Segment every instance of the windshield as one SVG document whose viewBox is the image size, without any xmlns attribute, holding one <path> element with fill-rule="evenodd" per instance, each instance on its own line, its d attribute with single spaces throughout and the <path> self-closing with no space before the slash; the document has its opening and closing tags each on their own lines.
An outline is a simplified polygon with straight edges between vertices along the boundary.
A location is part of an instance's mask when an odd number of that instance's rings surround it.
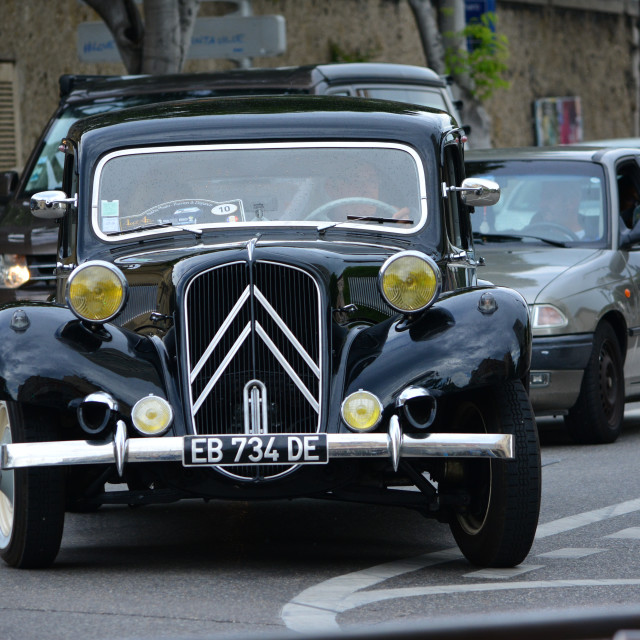
<svg viewBox="0 0 640 640">
<path fill-rule="evenodd" d="M 96 233 L 106 240 L 123 234 L 140 235 L 173 231 L 169 227 L 201 227 L 246 225 L 275 226 L 298 224 L 327 228 L 339 225 L 356 225 L 403 233 L 414 231 L 426 218 L 425 184 L 420 159 L 412 149 L 396 144 L 372 143 L 313 143 L 236 145 L 148 148 L 116 152 L 101 160 L 95 175 L 93 198 L 93 222 Z"/>
<path fill-rule="evenodd" d="M 570 246 L 586 244 L 601 245 L 607 237 L 608 226 L 605 204 L 604 176 L 601 167 L 592 163 L 563 161 L 542 160 L 538 161 L 511 161 L 467 162 L 467 172 L 468 176 L 480 176 L 494 180 L 501 186 L 501 198 L 495 206 L 477 207 L 472 217 L 473 232 L 477 237 L 509 239 L 513 237 L 523 241 L 541 240 Z"/>
</svg>

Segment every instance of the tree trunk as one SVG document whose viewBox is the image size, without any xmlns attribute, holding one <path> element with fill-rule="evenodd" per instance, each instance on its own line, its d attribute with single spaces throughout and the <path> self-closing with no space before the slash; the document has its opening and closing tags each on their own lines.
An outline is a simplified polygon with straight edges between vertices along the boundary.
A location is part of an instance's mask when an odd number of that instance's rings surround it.
<svg viewBox="0 0 640 640">
<path fill-rule="evenodd" d="M 127 72 L 131 74 L 147 73 L 152 74 L 177 73 L 182 71 L 191 41 L 195 21 L 201 0 L 143 0 L 144 25 L 134 0 L 85 0 L 86 4 L 93 8 L 103 20 L 113 35 Z"/>
<path fill-rule="evenodd" d="M 465 27 L 465 11 L 464 0 L 408 0 L 419 31 L 428 66 L 441 75 L 446 74 L 445 61 L 445 47 L 454 46 L 466 46 L 466 43 L 445 38 L 442 33 L 459 31 Z M 469 148 L 482 148 L 491 146 L 491 119 L 485 108 L 472 94 L 473 88 L 472 79 L 466 74 L 453 76 L 452 92 L 455 98 L 462 101 L 461 117 L 464 121 L 457 124 L 470 126 Z"/>
<path fill-rule="evenodd" d="M 105 23 L 112 34 L 127 72 L 131 74 L 137 74 L 141 72 L 142 66 L 142 47 L 144 32 L 142 20 L 133 0 L 85 0 L 86 4 L 95 10 Z"/>
<path fill-rule="evenodd" d="M 417 25 L 428 66 L 442 76 L 445 72 L 445 52 L 444 47 L 440 33 L 436 12 L 430 0 L 408 0 L 409 4 L 414 16 Z"/>
</svg>

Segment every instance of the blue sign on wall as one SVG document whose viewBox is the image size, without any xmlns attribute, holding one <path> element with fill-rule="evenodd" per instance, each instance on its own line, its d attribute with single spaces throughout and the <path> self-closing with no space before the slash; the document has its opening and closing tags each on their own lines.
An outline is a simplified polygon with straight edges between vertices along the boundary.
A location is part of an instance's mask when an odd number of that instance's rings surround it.
<svg viewBox="0 0 640 640">
<path fill-rule="evenodd" d="M 496 0 L 465 0 L 465 15 L 467 24 L 472 19 L 479 19 L 482 14 L 489 12 L 495 13 L 496 9 Z"/>
</svg>

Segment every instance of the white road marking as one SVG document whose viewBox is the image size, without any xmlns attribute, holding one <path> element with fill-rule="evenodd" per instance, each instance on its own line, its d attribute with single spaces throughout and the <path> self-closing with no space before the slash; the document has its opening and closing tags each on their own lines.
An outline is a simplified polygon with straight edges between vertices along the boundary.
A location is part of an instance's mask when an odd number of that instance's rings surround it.
<svg viewBox="0 0 640 640">
<path fill-rule="evenodd" d="M 609 549 L 593 548 L 564 548 L 548 552 L 537 554 L 535 557 L 572 559 L 580 558 L 607 551 Z"/>
<path fill-rule="evenodd" d="M 627 528 L 612 534 L 605 536 L 605 538 L 611 538 L 634 539 L 640 539 L 640 527 L 630 527 L 632 528 Z"/>
<path fill-rule="evenodd" d="M 619 515 L 623 515 L 640 510 L 640 499 L 634 499 L 599 509 L 563 518 L 538 526 L 536 534 L 536 539 L 544 538 L 608 519 Z"/>
<path fill-rule="evenodd" d="M 498 579 L 508 579 L 543 567 L 545 565 L 534 565 L 522 564 L 515 567 L 509 568 L 487 568 L 471 572 L 463 575 L 464 578 Z"/>
<path fill-rule="evenodd" d="M 562 580 L 512 582 L 508 583 L 501 582 L 449 585 L 441 585 L 429 587 L 417 587 L 358 592 L 347 598 L 344 603 L 344 610 L 359 607 L 383 600 L 410 597 L 459 593 L 465 593 L 530 589 L 580 587 L 605 586 L 640 586 L 640 579 L 566 579 Z"/>
<path fill-rule="evenodd" d="M 563 587 L 640 585 L 640 579 L 618 580 L 576 580 L 536 581 L 517 583 L 484 583 L 386 590 L 362 591 L 388 579 L 430 566 L 463 558 L 458 548 L 454 547 L 419 556 L 386 563 L 330 579 L 304 590 L 283 607 L 281 617 L 289 629 L 303 633 L 322 631 L 341 630 L 336 620 L 338 614 L 355 607 L 385 599 L 438 594 L 513 589 Z M 536 539 L 545 538 L 618 516 L 640 511 L 640 499 L 635 499 L 538 525 Z"/>
</svg>

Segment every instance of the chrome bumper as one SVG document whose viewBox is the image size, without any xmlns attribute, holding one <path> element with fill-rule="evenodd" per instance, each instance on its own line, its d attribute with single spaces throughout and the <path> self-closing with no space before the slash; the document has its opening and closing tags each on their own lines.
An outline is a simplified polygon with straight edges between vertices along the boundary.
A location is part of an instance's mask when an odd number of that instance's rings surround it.
<svg viewBox="0 0 640 640">
<path fill-rule="evenodd" d="M 10 469 L 31 467 L 91 464 L 115 464 L 121 476 L 126 463 L 147 462 L 183 462 L 184 437 L 127 438 L 125 422 L 118 421 L 114 440 L 98 442 L 86 441 L 63 441 L 3 444 L 0 448 L 0 469 Z M 398 419 L 395 415 L 390 420 L 389 433 L 337 434 L 328 434 L 329 458 L 390 458 L 396 471 L 401 458 L 448 457 L 472 458 L 476 457 L 510 459 L 514 457 L 513 436 L 506 434 L 474 434 L 428 433 L 418 438 L 402 434 Z"/>
</svg>

